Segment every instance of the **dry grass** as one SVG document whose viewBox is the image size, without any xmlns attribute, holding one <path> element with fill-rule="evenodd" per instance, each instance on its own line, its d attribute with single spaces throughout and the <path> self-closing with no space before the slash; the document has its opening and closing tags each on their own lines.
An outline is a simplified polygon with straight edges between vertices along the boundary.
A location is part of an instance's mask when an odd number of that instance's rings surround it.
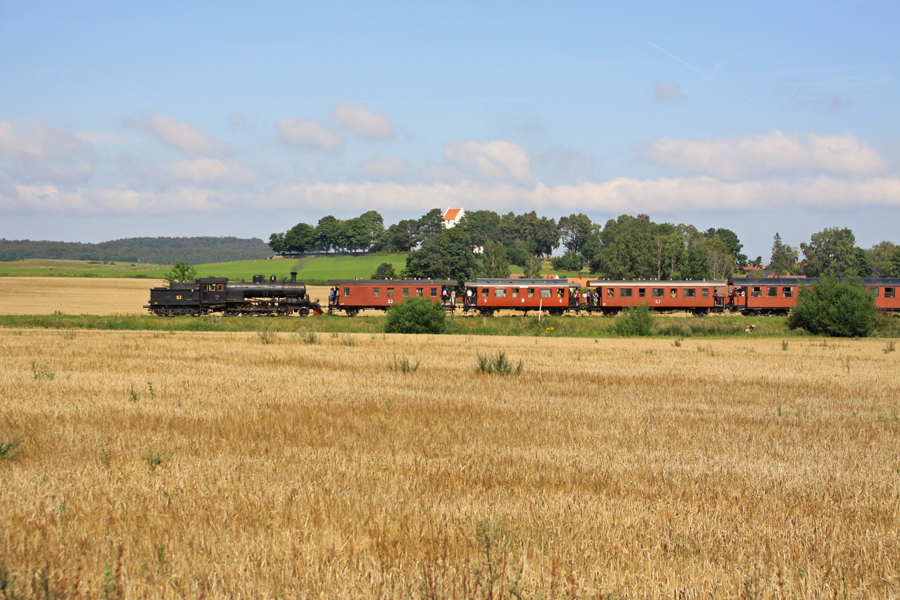
<svg viewBox="0 0 900 600">
<path fill-rule="evenodd" d="M 509 597 L 511 588 L 523 597 L 872 597 L 900 597 L 900 382 L 900 353 L 885 353 L 883 341 L 792 341 L 786 351 L 779 340 L 670 341 L 354 335 L 355 345 L 323 335 L 314 346 L 286 335 L 262 345 L 255 334 L 81 333 L 69 340 L 52 331 L 2 331 L 0 335 L 0 443 L 21 440 L 16 458 L 0 462 L 0 568 L 23 597 L 87 595 L 110 598 L 286 598 Z M 519 378 L 475 374 L 476 355 L 501 351 L 525 365 Z M 396 354 L 421 362 L 414 373 L 387 368 Z"/>
<path fill-rule="evenodd" d="M 30 315 L 51 314 L 56 311 L 74 315 L 84 314 L 101 315 L 132 314 L 148 314 L 142 307 L 149 302 L 150 288 L 166 284 L 162 281 L 146 279 L 74 278 L 6 277 L 0 277 L 0 314 L 11 314 Z"/>
</svg>

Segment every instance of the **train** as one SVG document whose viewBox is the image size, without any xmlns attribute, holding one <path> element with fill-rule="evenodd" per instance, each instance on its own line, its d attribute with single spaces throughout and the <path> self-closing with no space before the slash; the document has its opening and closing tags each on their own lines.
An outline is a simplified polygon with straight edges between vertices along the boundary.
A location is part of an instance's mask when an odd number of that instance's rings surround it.
<svg viewBox="0 0 900 600">
<path fill-rule="evenodd" d="M 279 281 L 274 274 L 266 281 L 264 275 L 254 275 L 251 282 L 233 282 L 221 277 L 200 278 L 189 282 L 171 282 L 169 286 L 151 288 L 149 304 L 144 306 L 152 314 L 159 316 L 199 316 L 213 314 L 221 314 L 227 316 L 287 316 L 298 315 L 303 318 L 311 314 L 322 314 L 323 310 L 319 303 L 310 299 L 305 284 L 296 280 L 296 272 L 292 272 L 289 281 Z"/>
<path fill-rule="evenodd" d="M 385 310 L 409 297 L 428 297 L 439 301 L 449 310 L 491 316 L 502 310 L 518 311 L 524 313 L 542 311 L 552 315 L 588 313 L 593 314 L 614 315 L 626 308 L 644 304 L 654 311 L 684 311 L 699 315 L 728 312 L 746 314 L 786 314 L 796 304 L 800 288 L 815 284 L 816 278 L 781 277 L 777 278 L 732 278 L 725 280 L 688 280 L 674 281 L 652 280 L 595 280 L 587 282 L 587 288 L 583 293 L 581 284 L 564 279 L 484 278 L 462 283 L 464 291 L 455 302 L 444 291 L 457 287 L 457 282 L 450 280 L 328 280 L 334 291 L 329 299 L 328 312 L 354 316 L 362 310 Z M 860 280 L 873 296 L 878 310 L 900 313 L 900 299 L 897 295 L 900 278 L 867 278 Z"/>
<path fill-rule="evenodd" d="M 169 316 L 221 314 L 227 316 L 306 316 L 326 312 L 354 317 L 364 310 L 387 310 L 409 298 L 423 297 L 439 303 L 448 311 L 492 316 L 502 310 L 523 312 L 543 311 L 551 315 L 582 314 L 614 315 L 626 308 L 645 304 L 653 311 L 684 311 L 699 315 L 728 312 L 744 314 L 786 314 L 797 302 L 801 288 L 813 285 L 818 279 L 791 277 L 767 278 L 730 278 L 726 280 L 591 280 L 583 291 L 580 283 L 565 279 L 481 278 L 461 283 L 447 279 L 368 280 L 331 279 L 327 282 L 332 288 L 326 308 L 308 296 L 305 284 L 296 280 L 296 272 L 292 272 L 289 280 L 279 281 L 276 276 L 254 275 L 251 282 L 232 282 L 225 278 L 202 278 L 189 282 L 173 282 L 167 287 L 152 288 L 147 309 L 154 315 Z M 860 280 L 873 296 L 878 310 L 900 313 L 900 278 L 865 278 Z"/>
</svg>

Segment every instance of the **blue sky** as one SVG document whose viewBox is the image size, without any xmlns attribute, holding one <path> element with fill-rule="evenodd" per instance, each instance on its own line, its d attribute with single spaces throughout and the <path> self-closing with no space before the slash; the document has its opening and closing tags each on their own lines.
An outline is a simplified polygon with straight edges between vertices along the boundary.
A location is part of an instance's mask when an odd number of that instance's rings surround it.
<svg viewBox="0 0 900 600">
<path fill-rule="evenodd" d="M 900 243 L 900 41 L 900 3 L 856 1 L 716 3 L 336 2 L 193 3 L 27 2 L 0 1 L 0 237 L 93 242 L 133 236 L 228 235 L 263 238 L 303 221 L 314 225 L 325 214 L 346 218 L 374 208 L 390 223 L 447 206 L 557 216 L 583 212 L 599 223 L 622 214 L 648 213 L 654 221 L 730 228 L 740 235 L 747 254 L 768 259 L 774 233 L 795 247 L 825 227 L 851 227 L 863 248 L 885 239 Z"/>
</svg>

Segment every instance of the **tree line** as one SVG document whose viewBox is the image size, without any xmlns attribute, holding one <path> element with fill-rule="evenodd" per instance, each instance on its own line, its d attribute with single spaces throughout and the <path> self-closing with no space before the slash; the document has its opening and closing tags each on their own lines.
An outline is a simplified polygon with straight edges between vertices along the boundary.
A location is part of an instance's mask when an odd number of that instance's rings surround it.
<svg viewBox="0 0 900 600">
<path fill-rule="evenodd" d="M 473 276 L 508 277 L 511 264 L 523 267 L 526 275 L 538 276 L 543 262 L 558 248 L 564 248 L 564 254 L 550 259 L 554 270 L 585 273 L 603 279 L 724 279 L 745 268 L 764 264 L 761 256 L 752 260 L 742 252 L 743 244 L 732 230 L 714 227 L 702 232 L 690 224 L 654 223 L 648 215 L 624 215 L 600 225 L 583 214 L 573 214 L 556 220 L 531 213 L 501 215 L 491 210 L 466 211 L 456 227 L 444 230 L 441 209 L 433 209 L 418 219 L 404 220 L 385 229 L 382 218 L 375 210 L 345 221 L 326 215 L 316 226 L 300 223 L 284 233 L 271 234 L 269 246 L 278 253 L 299 253 L 311 251 L 390 252 L 409 252 L 406 269 L 398 275 L 386 263 L 376 276 L 399 276 L 467 280 Z M 809 243 L 800 244 L 799 249 L 785 244 L 776 232 L 768 266 L 780 274 L 845 277 L 900 276 L 900 248 L 885 240 L 867 251 L 857 247 L 851 230 L 832 227 L 813 235 Z"/>
<path fill-rule="evenodd" d="M 179 260 L 194 264 L 270 258 L 271 252 L 267 244 L 258 238 L 244 239 L 232 237 L 143 237 L 122 239 L 98 243 L 73 243 L 65 242 L 0 239 L 0 261 L 10 261 L 32 259 L 78 260 L 163 264 L 173 264 Z"/>
</svg>

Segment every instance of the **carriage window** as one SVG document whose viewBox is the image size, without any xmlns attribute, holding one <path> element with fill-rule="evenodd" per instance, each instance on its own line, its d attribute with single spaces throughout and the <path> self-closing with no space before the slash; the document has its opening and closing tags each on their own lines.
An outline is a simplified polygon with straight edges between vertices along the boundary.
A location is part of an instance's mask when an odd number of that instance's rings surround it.
<svg viewBox="0 0 900 600">
<path fill-rule="evenodd" d="M 496 288 L 494 291 L 494 296 L 497 298 L 505 298 L 506 296 L 506 291 L 508 291 L 504 288 Z"/>
<path fill-rule="evenodd" d="M 423 288 L 416 288 L 416 296 L 419 297 L 423 297 Z"/>
<path fill-rule="evenodd" d="M 613 298 L 614 296 L 614 288 L 607 288 L 607 297 L 609 298 Z"/>
<path fill-rule="evenodd" d="M 373 290 L 373 296 L 376 297 L 380 297 L 380 287 L 374 287 Z"/>
<path fill-rule="evenodd" d="M 677 289 L 671 289 L 670 293 L 670 297 L 673 298 L 677 298 Z"/>
<path fill-rule="evenodd" d="M 483 288 L 482 289 L 482 298 L 488 298 L 489 296 L 489 288 L 485 287 Z"/>
<path fill-rule="evenodd" d="M 404 297 L 408 297 L 409 295 L 409 288 L 401 288 L 402 290 L 402 296 Z"/>
<path fill-rule="evenodd" d="M 528 288 L 528 298 L 534 298 L 535 296 L 535 289 L 533 288 Z"/>
<path fill-rule="evenodd" d="M 664 289 L 662 288 L 653 288 L 652 291 L 652 297 L 656 298 L 660 298 L 664 296 Z"/>
<path fill-rule="evenodd" d="M 512 291 L 512 298 L 518 298 L 519 296 L 519 288 L 513 288 Z"/>
<path fill-rule="evenodd" d="M 894 298 L 895 296 L 895 288 L 891 287 L 892 288 L 885 288 L 885 292 L 884 297 L 887 298 Z"/>
<path fill-rule="evenodd" d="M 553 291 L 549 288 L 542 288 L 540 291 L 540 297 L 543 298 L 550 298 L 552 297 L 551 292 Z"/>
<path fill-rule="evenodd" d="M 777 287 L 767 287 L 767 297 L 777 297 Z"/>
<path fill-rule="evenodd" d="M 701 290 L 702 294 L 702 298 L 708 298 L 709 296 L 709 290 L 708 288 L 704 288 Z"/>
<path fill-rule="evenodd" d="M 688 288 L 684 289 L 684 297 L 687 298 L 695 298 L 696 296 L 696 289 L 692 288 Z"/>
<path fill-rule="evenodd" d="M 437 296 L 437 288 L 431 288 L 431 296 L 432 298 L 436 298 Z"/>
<path fill-rule="evenodd" d="M 761 287 L 752 287 L 751 297 L 761 297 Z"/>
<path fill-rule="evenodd" d="M 869 291 L 873 297 L 879 297 L 879 288 L 869 288 Z"/>
<path fill-rule="evenodd" d="M 623 298 L 628 298 L 632 297 L 632 294 L 633 290 L 629 288 L 623 288 L 621 289 L 620 290 L 620 297 Z"/>
<path fill-rule="evenodd" d="M 783 297 L 788 298 L 793 297 L 793 289 L 790 287 L 784 287 L 782 291 L 782 293 Z"/>
<path fill-rule="evenodd" d="M 646 289 L 644 288 L 639 288 L 638 292 L 639 292 L 638 296 L 641 298 L 644 298 L 646 294 L 645 295 Z"/>
<path fill-rule="evenodd" d="M 344 295 L 345 297 L 349 297 L 351 288 L 347 287 L 345 287 L 344 290 Z"/>
<path fill-rule="evenodd" d="M 394 297 L 394 288 L 389 287 L 388 289 L 387 287 L 387 296 L 390 297 Z"/>
</svg>

